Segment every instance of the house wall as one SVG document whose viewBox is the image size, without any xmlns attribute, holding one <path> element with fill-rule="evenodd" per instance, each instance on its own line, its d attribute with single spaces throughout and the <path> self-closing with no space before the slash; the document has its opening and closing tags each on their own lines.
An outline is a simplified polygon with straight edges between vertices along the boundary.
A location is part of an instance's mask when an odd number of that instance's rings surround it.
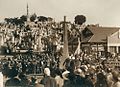
<svg viewBox="0 0 120 87">
<path fill-rule="evenodd" d="M 107 48 L 108 46 L 108 52 L 111 52 L 120 53 L 120 29 L 119 31 L 109 36 L 108 39 Z"/>
<path fill-rule="evenodd" d="M 106 43 L 97 42 L 97 43 L 92 42 L 90 43 L 82 43 L 81 47 L 83 52 L 84 51 L 86 50 L 87 53 L 93 53 L 91 52 L 95 53 L 97 53 L 95 52 L 99 53 L 97 52 L 102 53 L 100 54 L 105 56 L 106 48 Z M 103 53 L 104 53 L 104 54 L 103 55 Z"/>
</svg>

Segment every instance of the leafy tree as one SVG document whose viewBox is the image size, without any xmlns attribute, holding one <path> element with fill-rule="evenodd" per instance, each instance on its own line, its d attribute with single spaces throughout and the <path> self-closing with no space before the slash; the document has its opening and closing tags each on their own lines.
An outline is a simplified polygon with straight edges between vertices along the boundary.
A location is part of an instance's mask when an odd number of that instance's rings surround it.
<svg viewBox="0 0 120 87">
<path fill-rule="evenodd" d="M 4 21 L 8 23 L 9 23 L 9 19 L 7 18 L 5 18 Z"/>
<path fill-rule="evenodd" d="M 76 20 L 74 20 L 75 24 L 81 25 L 86 22 L 86 17 L 83 15 L 77 15 L 77 17 L 76 15 L 74 19 Z"/>
<path fill-rule="evenodd" d="M 36 20 L 37 16 L 35 13 L 32 15 L 31 14 L 30 21 L 33 22 Z"/>
<path fill-rule="evenodd" d="M 20 17 L 21 21 L 26 22 L 27 20 L 27 16 L 25 15 L 23 15 Z"/>
<path fill-rule="evenodd" d="M 3 19 L 9 24 L 9 23 L 15 25 L 21 25 L 19 26 L 24 25 L 24 21 L 21 19 L 17 17 L 15 18 L 7 18 Z"/>
<path fill-rule="evenodd" d="M 37 18 L 39 19 L 37 20 L 43 22 L 48 21 L 48 18 L 44 16 L 38 16 Z"/>
<path fill-rule="evenodd" d="M 86 27 L 82 32 L 84 38 L 86 38 L 92 36 L 94 34 Z"/>
<path fill-rule="evenodd" d="M 10 23 L 12 23 L 13 19 L 11 18 L 6 18 L 3 20 L 9 24 Z"/>
<path fill-rule="evenodd" d="M 16 25 L 19 25 L 20 20 L 17 18 L 12 18 L 12 23 Z"/>
<path fill-rule="evenodd" d="M 49 17 L 46 19 L 49 21 L 53 21 L 53 18 Z"/>
</svg>

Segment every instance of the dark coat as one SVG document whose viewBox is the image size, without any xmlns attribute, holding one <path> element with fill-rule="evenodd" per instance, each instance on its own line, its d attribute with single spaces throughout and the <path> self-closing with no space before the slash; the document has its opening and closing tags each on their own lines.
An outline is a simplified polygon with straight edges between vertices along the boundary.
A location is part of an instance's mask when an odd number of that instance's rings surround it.
<svg viewBox="0 0 120 87">
<path fill-rule="evenodd" d="M 53 78 L 49 76 L 45 76 L 41 81 L 41 82 L 39 83 L 44 85 L 44 87 L 57 87 L 56 80 Z"/>
<path fill-rule="evenodd" d="M 5 86 L 20 86 L 20 81 L 16 78 L 12 78 L 8 80 L 7 80 L 5 84 Z"/>
</svg>

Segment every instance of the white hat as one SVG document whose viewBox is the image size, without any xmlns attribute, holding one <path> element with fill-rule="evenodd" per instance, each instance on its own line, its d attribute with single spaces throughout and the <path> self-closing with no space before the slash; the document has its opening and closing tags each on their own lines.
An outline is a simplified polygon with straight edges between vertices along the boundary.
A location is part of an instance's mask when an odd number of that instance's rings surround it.
<svg viewBox="0 0 120 87">
<path fill-rule="evenodd" d="M 80 66 L 83 67 L 86 72 L 88 69 L 89 68 L 85 65 Z"/>
<path fill-rule="evenodd" d="M 71 59 L 75 60 L 73 59 L 75 59 L 74 55 Z"/>
<path fill-rule="evenodd" d="M 80 69 L 76 69 L 78 70 L 75 70 L 75 74 L 78 75 L 83 76 L 81 77 L 85 77 L 85 76 L 84 72 Z"/>
<path fill-rule="evenodd" d="M 65 70 L 62 74 L 63 79 L 65 80 L 69 80 L 67 77 L 67 76 L 70 72 L 66 70 L 66 72 Z"/>
<path fill-rule="evenodd" d="M 50 69 L 49 68 L 45 68 L 44 70 L 44 74 L 47 74 L 45 75 L 50 76 Z"/>
<path fill-rule="evenodd" d="M 81 69 L 77 69 L 73 72 L 75 72 L 75 74 L 81 74 L 82 72 L 82 70 Z"/>
</svg>

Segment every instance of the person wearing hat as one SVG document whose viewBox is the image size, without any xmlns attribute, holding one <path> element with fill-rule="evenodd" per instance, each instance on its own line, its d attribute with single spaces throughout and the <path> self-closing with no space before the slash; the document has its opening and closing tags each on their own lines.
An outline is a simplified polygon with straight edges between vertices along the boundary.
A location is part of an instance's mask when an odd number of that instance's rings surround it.
<svg viewBox="0 0 120 87">
<path fill-rule="evenodd" d="M 75 87 L 85 87 L 85 76 L 84 72 L 80 69 L 77 69 L 74 71 L 75 75 Z"/>
<path fill-rule="evenodd" d="M 68 69 L 69 71 L 71 59 L 69 56 L 68 59 L 67 57 L 63 63 L 63 65 L 67 71 Z"/>
<path fill-rule="evenodd" d="M 18 72 L 15 67 L 11 67 L 13 68 L 9 70 L 9 75 L 7 76 L 11 79 L 9 79 L 5 82 L 5 86 L 12 86 L 10 87 L 15 86 L 20 86 L 20 80 L 17 78 Z"/>
<path fill-rule="evenodd" d="M 120 87 L 120 73 L 118 71 L 114 71 L 113 73 L 112 71 L 113 79 L 114 83 L 113 83 L 112 87 Z"/>
<path fill-rule="evenodd" d="M 106 75 L 103 74 L 105 73 L 101 71 L 103 70 L 97 72 L 97 77 L 95 85 L 95 87 L 108 87 L 108 85 Z"/>
<path fill-rule="evenodd" d="M 65 70 L 62 74 L 62 75 L 64 82 L 63 87 L 72 87 L 71 82 L 70 74 L 72 73 L 67 70 Z"/>
<path fill-rule="evenodd" d="M 112 70 L 109 68 L 108 67 L 106 74 L 107 72 L 106 76 L 108 87 L 112 87 L 113 83 L 113 79 Z"/>
<path fill-rule="evenodd" d="M 50 76 L 50 69 L 49 68 L 45 68 L 44 71 L 44 76 L 40 82 L 40 84 L 44 85 L 44 87 L 57 87 L 57 86 L 56 82 L 54 78 Z"/>
<path fill-rule="evenodd" d="M 58 68 L 58 69 L 55 70 L 55 74 L 56 74 L 55 78 L 57 85 L 57 87 L 63 87 L 64 81 L 62 75 L 62 70 Z"/>
</svg>

